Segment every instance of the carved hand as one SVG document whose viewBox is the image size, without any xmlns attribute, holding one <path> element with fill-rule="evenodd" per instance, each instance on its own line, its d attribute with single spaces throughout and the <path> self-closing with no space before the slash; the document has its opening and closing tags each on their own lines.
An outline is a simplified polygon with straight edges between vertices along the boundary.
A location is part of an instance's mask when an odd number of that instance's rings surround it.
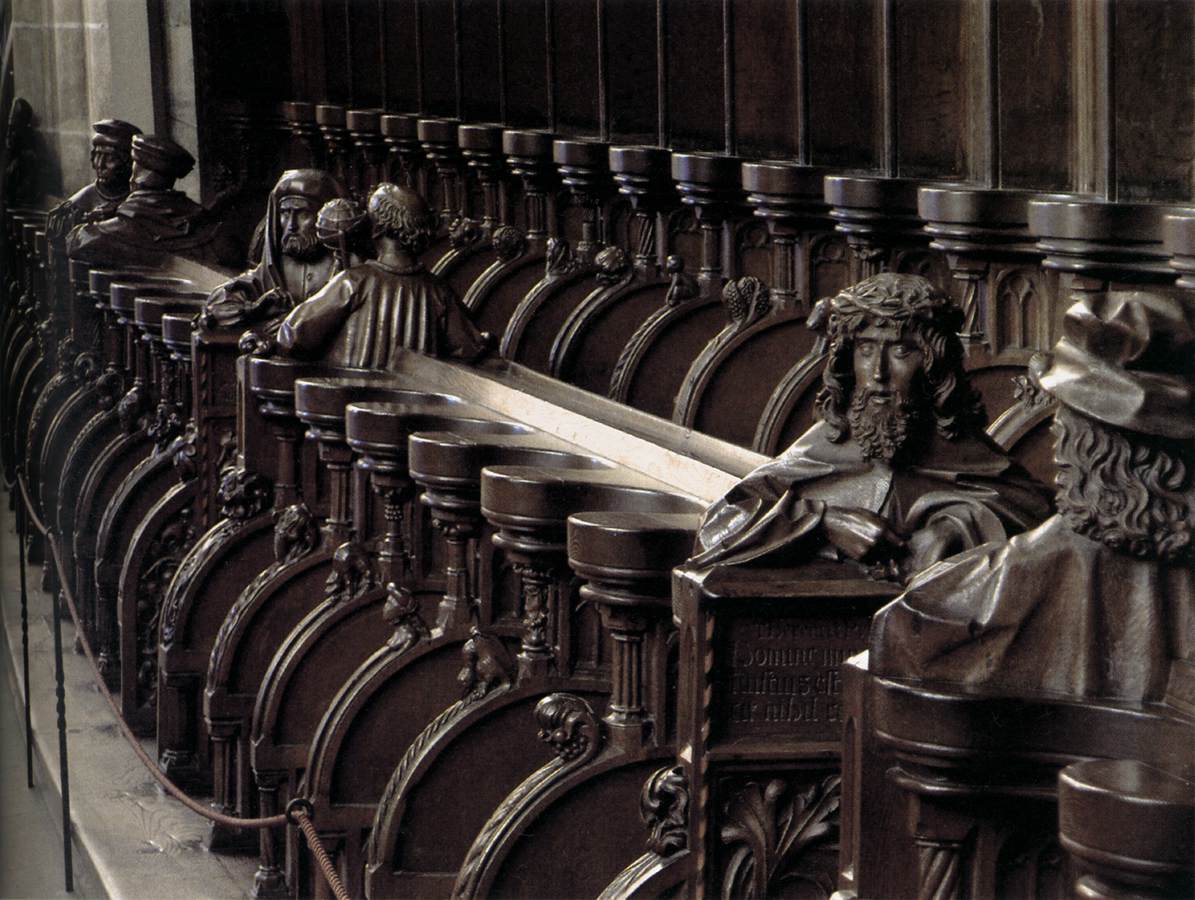
<svg viewBox="0 0 1195 900">
<path fill-rule="evenodd" d="M 865 509 L 850 507 L 828 507 L 824 513 L 822 525 L 827 538 L 837 549 L 856 560 L 862 560 L 876 552 L 883 549 L 893 550 L 902 549 L 906 546 L 905 540 L 893 530 L 889 522 L 882 517 Z"/>
</svg>

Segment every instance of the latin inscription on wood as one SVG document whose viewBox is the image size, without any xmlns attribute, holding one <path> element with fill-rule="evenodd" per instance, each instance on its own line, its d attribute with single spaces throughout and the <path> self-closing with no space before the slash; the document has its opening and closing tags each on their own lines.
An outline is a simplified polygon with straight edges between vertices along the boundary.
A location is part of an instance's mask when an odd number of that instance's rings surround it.
<svg viewBox="0 0 1195 900">
<path fill-rule="evenodd" d="M 810 741 L 837 741 L 841 725 L 841 663 L 865 648 L 874 604 L 845 603 L 839 598 L 819 598 L 784 604 L 752 604 L 751 612 L 728 612 L 719 617 L 718 667 L 715 672 L 714 721 L 722 723 L 723 736 L 730 739 L 758 735 L 782 735 Z"/>
</svg>

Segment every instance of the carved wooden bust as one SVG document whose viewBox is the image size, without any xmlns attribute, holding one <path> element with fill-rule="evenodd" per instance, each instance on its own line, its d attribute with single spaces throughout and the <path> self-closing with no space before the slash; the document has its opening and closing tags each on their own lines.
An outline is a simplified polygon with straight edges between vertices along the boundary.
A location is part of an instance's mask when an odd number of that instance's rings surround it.
<svg viewBox="0 0 1195 900">
<path fill-rule="evenodd" d="M 110 217 L 129 193 L 132 168 L 131 146 L 133 137 L 142 132 L 135 125 L 116 119 L 106 119 L 94 123 L 90 160 L 95 176 L 95 180 L 52 209 L 47 217 L 47 234 L 50 240 L 63 239 L 74 226 L 86 221 L 95 221 Z"/>
<path fill-rule="evenodd" d="M 1052 357 L 1032 370 L 1040 385 L 1061 403 L 1054 423 L 1058 513 L 1024 535 L 975 549 L 916 578 L 905 594 L 877 615 L 871 639 L 871 668 L 876 674 L 978 685 L 1015 695 L 1062 695 L 1140 703 L 1161 700 L 1166 693 L 1174 660 L 1195 661 L 1195 352 L 1195 310 L 1178 298 L 1137 292 L 1086 295 L 1068 310 Z"/>
<path fill-rule="evenodd" d="M 208 325 L 228 327 L 250 325 L 283 315 L 319 291 L 337 270 L 337 257 L 320 239 L 316 229 L 317 214 L 325 203 L 344 196 L 344 189 L 336 179 L 324 172 L 311 168 L 285 171 L 272 190 L 268 200 L 262 258 L 260 263 L 214 290 L 205 304 L 204 315 Z"/>
<path fill-rule="evenodd" d="M 391 369 L 400 352 L 405 350 L 440 356 L 474 360 L 484 349 L 484 341 L 458 299 L 440 279 L 425 270 L 417 259 L 433 233 L 434 217 L 424 201 L 414 190 L 386 183 L 379 186 L 370 197 L 368 208 L 377 257 L 335 276 L 320 292 L 289 314 L 279 331 L 279 348 L 284 354 L 320 358 L 332 365 L 381 370 Z"/>
<path fill-rule="evenodd" d="M 828 353 L 816 407 L 821 420 L 773 462 L 761 466 L 708 510 L 699 534 L 693 565 L 760 563 L 787 566 L 817 556 L 868 563 L 877 575 L 893 576 L 914 572 L 953 553 L 1030 528 L 1050 513 L 1045 491 L 983 433 L 983 408 L 963 369 L 963 351 L 957 333 L 962 313 L 951 299 L 921 276 L 883 273 L 867 279 L 818 304 L 810 325 L 828 331 Z"/>
<path fill-rule="evenodd" d="M 219 223 L 212 221 L 202 206 L 174 188 L 175 181 L 187 175 L 196 162 L 186 149 L 166 138 L 137 134 L 132 139 L 131 193 L 118 205 L 112 217 L 82 225 L 70 234 L 65 248 L 72 259 L 112 266 L 129 265 L 159 265 L 167 255 L 174 254 L 212 264 L 228 264 L 235 254 L 220 232 Z"/>
</svg>

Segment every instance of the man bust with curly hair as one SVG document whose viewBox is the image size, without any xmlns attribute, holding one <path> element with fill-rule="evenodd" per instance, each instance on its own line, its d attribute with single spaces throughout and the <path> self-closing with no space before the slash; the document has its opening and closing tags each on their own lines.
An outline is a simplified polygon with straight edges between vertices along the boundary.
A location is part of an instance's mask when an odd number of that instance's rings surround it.
<svg viewBox="0 0 1195 900">
<path fill-rule="evenodd" d="M 447 285 L 424 269 L 418 259 L 432 237 L 434 218 L 423 199 L 410 189 L 383 182 L 369 198 L 368 211 L 377 257 L 334 276 L 317 294 L 295 308 L 281 325 L 277 346 L 283 354 L 321 359 L 331 365 L 376 370 L 393 370 L 404 350 L 436 356 L 472 360 L 483 354 L 486 344 L 464 308 Z"/>
<path fill-rule="evenodd" d="M 1062 336 L 1051 357 L 1031 367 L 1031 376 L 1059 402 L 1054 424 L 1058 513 L 1036 528 L 1009 540 L 984 546 L 923 572 L 898 599 L 878 613 L 872 627 L 870 670 L 879 675 L 966 684 L 1002 694 L 1064 696 L 1140 703 L 1162 700 L 1175 671 L 1195 672 L 1195 310 L 1178 298 L 1138 292 L 1112 292 L 1085 296 L 1066 312 Z"/>
<path fill-rule="evenodd" d="M 961 309 L 923 277 L 882 272 L 818 304 L 810 326 L 827 330 L 828 353 L 816 406 L 820 420 L 778 458 L 756 470 L 707 511 L 690 565 L 745 564 L 791 565 L 815 557 L 858 561 L 889 577 L 901 577 L 952 554 L 1033 527 L 1050 513 L 1046 491 L 984 434 L 984 410 L 963 369 L 963 349 L 957 332 L 962 320 Z"/>
</svg>

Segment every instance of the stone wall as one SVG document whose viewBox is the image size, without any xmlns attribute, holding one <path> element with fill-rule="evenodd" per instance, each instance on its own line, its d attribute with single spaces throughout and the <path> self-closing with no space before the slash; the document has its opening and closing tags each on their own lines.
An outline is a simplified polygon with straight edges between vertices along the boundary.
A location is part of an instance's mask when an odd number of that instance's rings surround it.
<svg viewBox="0 0 1195 900">
<path fill-rule="evenodd" d="M 131 121 L 147 132 L 163 131 L 194 153 L 196 149 L 194 82 L 191 51 L 189 0 L 167 0 L 163 7 L 165 83 L 156 87 L 165 97 L 166 122 L 154 122 L 154 89 L 150 59 L 150 26 L 146 3 L 129 0 L 13 0 L 11 33 L 15 96 L 25 97 L 33 107 L 37 126 L 49 151 L 46 190 L 53 195 L 66 195 L 92 179 L 88 157 L 92 122 L 109 116 Z M 178 185 L 195 197 L 199 184 L 197 171 Z"/>
</svg>

